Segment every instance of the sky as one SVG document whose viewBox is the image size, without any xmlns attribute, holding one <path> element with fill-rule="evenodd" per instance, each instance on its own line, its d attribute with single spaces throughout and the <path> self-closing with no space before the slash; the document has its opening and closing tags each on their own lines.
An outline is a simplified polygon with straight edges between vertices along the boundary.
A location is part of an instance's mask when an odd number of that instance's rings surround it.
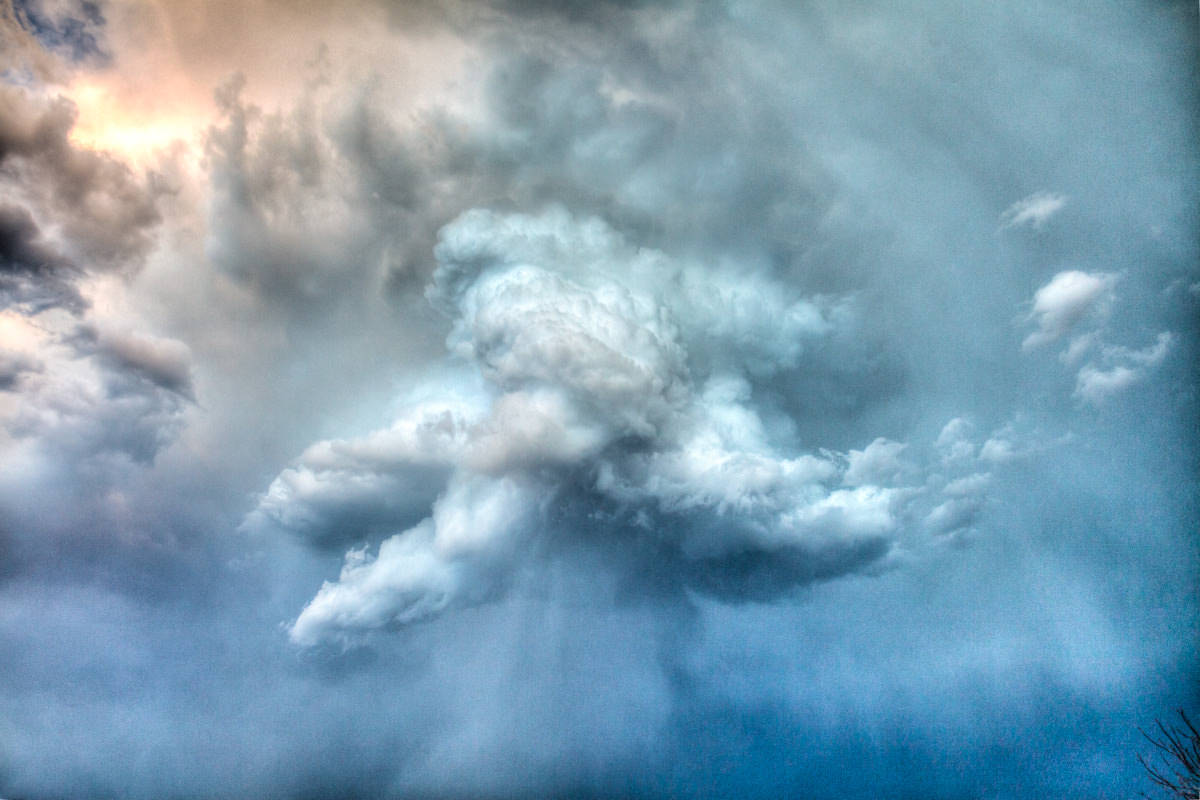
<svg viewBox="0 0 1200 800">
<path fill-rule="evenodd" d="M 1151 749 L 1138 730 L 1200 706 L 1200 137 L 1200 9 L 1190 0 L 717 1 L 551 0 L 0 0 L 0 798 L 734 798 L 1113 799 L 1151 790 L 1137 756 Z"/>
</svg>

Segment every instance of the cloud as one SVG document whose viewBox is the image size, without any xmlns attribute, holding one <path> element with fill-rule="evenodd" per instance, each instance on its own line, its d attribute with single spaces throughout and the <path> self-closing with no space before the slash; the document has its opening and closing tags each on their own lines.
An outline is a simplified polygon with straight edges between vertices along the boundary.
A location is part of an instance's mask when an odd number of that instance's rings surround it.
<svg viewBox="0 0 1200 800">
<path fill-rule="evenodd" d="M 903 496 L 885 485 L 901 479 L 903 445 L 880 438 L 845 458 L 845 468 L 825 455 L 778 452 L 771 432 L 753 408 L 751 382 L 708 354 L 749 352 L 745 375 L 769 374 L 792 363 L 804 339 L 815 340 L 832 327 L 819 306 L 759 277 L 741 281 L 709 269 L 714 290 L 700 300 L 700 266 L 674 261 L 661 252 L 632 248 L 599 219 L 577 220 L 559 208 L 537 216 L 470 211 L 442 230 L 436 252 L 439 264 L 426 295 L 454 319 L 446 347 L 482 379 L 482 394 L 409 410 L 389 429 L 356 441 L 329 441 L 310 447 L 298 466 L 281 474 L 246 523 L 253 528 L 274 525 L 315 541 L 331 537 L 319 529 L 359 517 L 381 522 L 406 516 L 391 496 L 404 490 L 414 506 L 430 497 L 415 485 L 433 467 L 450 473 L 427 518 L 382 542 L 375 558 L 353 549 L 337 582 L 326 583 L 290 628 L 293 641 L 308 645 L 490 599 L 529 551 L 529 537 L 555 537 L 555 505 L 591 505 L 595 515 L 612 517 L 627 508 L 650 520 L 685 561 L 703 560 L 713 568 L 760 553 L 783 553 L 796 583 L 856 570 L 885 555 Z M 697 365 L 709 376 L 702 387 L 693 382 Z M 765 331 L 783 332 L 790 341 L 767 338 Z"/>
<path fill-rule="evenodd" d="M 19 306 L 34 314 L 56 306 L 80 314 L 88 304 L 79 287 L 89 274 L 119 273 L 132 274 L 140 267 L 152 244 L 152 232 L 160 220 L 156 191 L 148 177 L 136 175 L 127 165 L 105 154 L 76 146 L 69 137 L 76 118 L 75 105 L 61 95 L 52 99 L 28 89 L 0 82 L 0 186 L 4 187 L 7 202 L 0 208 L 0 303 Z"/>
<path fill-rule="evenodd" d="M 380 544 L 377 556 L 369 557 L 364 550 L 350 550 L 337 582 L 326 582 L 288 630 L 293 643 L 312 646 L 328 639 L 419 620 L 453 606 L 472 605 L 487 599 L 498 589 L 497 567 L 504 569 L 512 557 L 513 539 L 536 498 L 509 479 L 462 478 L 452 483 L 435 504 L 431 517 L 403 534 L 391 537 Z"/>
<path fill-rule="evenodd" d="M 48 458 L 61 465 L 85 466 L 90 459 L 129 458 L 136 462 L 148 462 L 178 434 L 190 396 L 189 384 L 176 382 L 177 375 L 148 372 L 146 365 L 131 365 L 103 357 L 71 356 L 59 350 L 43 362 L 41 370 L 25 370 L 17 404 L 7 407 L 0 421 L 11 435 L 35 442 Z M 178 345 L 150 340 L 153 345 L 174 351 Z"/>
<path fill-rule="evenodd" d="M 1026 337 L 1022 344 L 1023 349 L 1028 351 L 1060 339 L 1090 312 L 1102 313 L 1107 302 L 1111 302 L 1113 287 L 1117 279 L 1117 275 L 1105 273 L 1087 273 L 1076 270 L 1059 272 L 1049 283 L 1037 290 L 1033 300 L 1033 307 L 1028 320 L 1037 324 L 1038 329 Z"/>
<path fill-rule="evenodd" d="M 22 28 L 31 32 L 46 49 L 60 54 L 74 63 L 91 62 L 105 66 L 111 57 L 104 46 L 104 29 L 105 21 L 101 5 L 88 0 L 24 0 L 15 5 L 15 16 Z"/>
<path fill-rule="evenodd" d="M 942 429 L 937 437 L 936 444 L 941 454 L 942 462 L 947 465 L 972 459 L 976 452 L 976 445 L 970 440 L 974 427 L 969 421 L 962 418 L 956 417 L 948 422 Z"/>
<path fill-rule="evenodd" d="M 1058 213 L 1067 204 L 1067 197 L 1061 194 L 1041 191 L 1028 196 L 1014 203 L 1005 210 L 1000 218 L 1001 230 L 1012 227 L 1027 225 L 1035 229 L 1041 229 L 1049 219 Z"/>
<path fill-rule="evenodd" d="M 0 391 L 11 391 L 15 388 L 23 373 L 40 371 L 41 366 L 37 361 L 26 354 L 0 349 Z"/>
<path fill-rule="evenodd" d="M 904 444 L 887 440 L 881 437 L 876 439 L 862 451 L 851 450 L 849 454 L 848 466 L 843 477 L 843 483 L 849 486 L 854 486 L 871 483 L 880 483 L 885 484 L 893 482 L 908 468 L 900 456 L 905 448 Z"/>
<path fill-rule="evenodd" d="M 25 208 L 36 218 L 47 220 L 58 232 L 58 245 L 81 269 L 128 270 L 136 266 L 152 244 L 151 232 L 160 219 L 156 204 L 156 189 L 146 177 L 137 175 L 128 165 L 105 154 L 76 146 L 69 138 L 77 114 L 74 104 L 61 96 L 49 101 L 21 88 L 0 84 L 0 162 L 7 167 L 2 181 L 12 196 L 21 199 Z"/>
<path fill-rule="evenodd" d="M 1099 365 L 1092 363 L 1083 366 L 1078 373 L 1075 391 L 1076 396 L 1094 405 L 1099 405 L 1109 397 L 1145 380 L 1149 372 L 1160 365 L 1172 348 L 1175 338 L 1170 332 L 1159 333 L 1154 345 L 1135 351 L 1121 346 L 1107 346 L 1102 349 Z"/>
<path fill-rule="evenodd" d="M 1115 297 L 1111 288 L 1117 277 L 1113 275 L 1098 275 L 1072 271 L 1060 273 L 1048 284 L 1035 293 L 1033 311 L 1028 319 L 1037 321 L 1039 329 L 1024 339 L 1023 349 L 1027 351 L 1061 338 L 1090 313 L 1093 317 L 1094 330 L 1074 336 L 1061 356 L 1061 362 L 1072 369 L 1091 353 L 1093 358 L 1078 369 L 1074 396 L 1093 405 L 1101 405 L 1106 398 L 1121 392 L 1142 381 L 1149 372 L 1160 365 L 1170 350 L 1176 337 L 1170 332 L 1159 333 L 1155 344 L 1138 351 L 1125 347 L 1105 344 L 1103 337 L 1105 321 Z"/>
<path fill-rule="evenodd" d="M 27 72 L 41 79 L 52 77 L 61 71 L 58 60 L 42 46 L 23 23 L 12 0 L 4 0 L 0 5 L 0 32 L 4 37 L 6 46 L 0 54 L 0 67 L 5 74 Z"/>
<path fill-rule="evenodd" d="M 1196 270 L 1195 4 L 1022 1 L 978 9 L 936 0 L 898 10 L 895 4 L 435 2 L 280 3 L 43 0 L 0 8 L 0 656 L 0 796 L 669 797 L 1088 796 L 1141 789 L 1136 727 L 1193 698 L 1197 659 L 1181 621 L 1195 619 L 1196 527 L 1194 336 Z"/>
<path fill-rule="evenodd" d="M 16 306 L 34 313 L 53 307 L 61 307 L 79 312 L 86 304 L 73 282 L 78 273 L 66 258 L 48 245 L 27 209 L 17 206 L 1 206 L 0 211 L 0 307 Z"/>
</svg>

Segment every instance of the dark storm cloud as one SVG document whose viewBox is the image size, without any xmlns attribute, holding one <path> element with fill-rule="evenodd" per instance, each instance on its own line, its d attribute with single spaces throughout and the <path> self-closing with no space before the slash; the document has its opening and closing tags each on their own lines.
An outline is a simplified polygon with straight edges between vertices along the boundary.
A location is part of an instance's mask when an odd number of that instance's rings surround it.
<svg viewBox="0 0 1200 800">
<path fill-rule="evenodd" d="M 30 214 L 25 209 L 18 207 L 6 206 L 0 209 L 0 255 L 6 271 L 34 273 L 44 270 L 49 271 L 60 265 L 63 260 L 61 256 L 53 252 L 40 241 L 40 234 Z"/>
<path fill-rule="evenodd" d="M 27 286 L 0 319 L 13 339 L 0 345 L 0 668 L 0 795 L 506 797 L 1091 797 L 1139 790 L 1136 728 L 1196 698 L 1196 257 L 1195 4 L 833 4 L 510 3 L 347 4 L 335 19 L 298 4 L 240 3 L 237 19 L 285 41 L 319 18 L 330 41 L 276 105 L 264 100 L 253 68 L 216 88 L 216 111 L 195 163 L 172 171 L 173 191 L 71 141 L 72 106 L 11 85 L 0 94 L 3 274 Z M 364 43 L 442 36 L 462 71 L 410 107 L 388 78 L 423 63 L 367 65 L 336 49 L 342 23 Z M 105 25 L 134 18 L 115 3 Z"/>
<path fill-rule="evenodd" d="M 7 203 L 0 210 L 0 293 L 6 305 L 21 304 L 35 311 L 49 307 L 60 306 L 79 311 L 86 303 L 73 284 L 79 273 L 70 260 L 47 241 L 29 209 L 23 206 Z M 26 92 L 3 86 L 0 90 L 0 168 L 11 182 L 16 161 L 27 159 L 46 149 L 50 142 L 61 141 L 72 120 L 70 106 L 64 102 L 55 104 L 41 113 Z"/>
<path fill-rule="evenodd" d="M 156 206 L 156 192 L 146 177 L 137 177 L 127 165 L 108 155 L 77 146 L 68 138 L 76 118 L 76 107 L 66 98 L 47 100 L 26 89 L 0 83 L 0 180 L 9 198 L 3 209 L 3 262 L 11 293 L 35 297 L 38 305 L 63 305 L 79 311 L 82 303 L 75 284 L 88 272 L 124 272 L 135 272 L 152 243 L 152 233 L 160 218 Z"/>
<path fill-rule="evenodd" d="M 23 354 L 0 350 L 0 391 L 11 391 L 15 388 L 23 373 L 39 371 L 40 367 L 37 361 Z"/>
<path fill-rule="evenodd" d="M 0 301 L 14 316 L 18 330 L 36 332 L 11 364 L 25 364 L 18 391 L 4 410 L 2 423 L 7 433 L 53 461 L 67 473 L 112 456 L 148 463 L 178 429 L 178 415 L 192 397 L 186 345 L 152 334 L 95 325 L 87 320 L 91 305 L 89 281 L 100 275 L 136 275 L 153 243 L 154 230 L 160 219 L 151 182 L 111 155 L 81 147 L 69 139 L 77 116 L 75 106 L 65 98 L 48 99 L 33 88 L 0 84 L 0 181 L 8 200 L 0 209 Z M 67 311 L 78 321 L 65 323 L 54 311 Z M 19 485 L 24 470 L 13 464 L 13 476 Z"/>
<path fill-rule="evenodd" d="M 106 64 L 112 56 L 103 45 L 105 19 L 99 3 L 83 0 L 14 0 L 12 7 L 17 20 L 49 50 L 60 53 L 75 63 Z"/>
<path fill-rule="evenodd" d="M 52 307 L 61 307 L 79 312 L 87 305 L 72 282 L 78 273 L 65 257 L 48 246 L 29 212 L 20 206 L 2 206 L 0 210 L 0 305 L 6 307 L 14 305 L 26 308 L 34 313 Z"/>
</svg>

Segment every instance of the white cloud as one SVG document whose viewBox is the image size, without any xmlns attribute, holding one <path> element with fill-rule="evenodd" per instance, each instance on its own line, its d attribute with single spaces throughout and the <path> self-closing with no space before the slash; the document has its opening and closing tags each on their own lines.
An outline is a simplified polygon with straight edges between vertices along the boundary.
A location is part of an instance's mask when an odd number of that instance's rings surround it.
<svg viewBox="0 0 1200 800">
<path fill-rule="evenodd" d="M 606 225 L 553 209 L 539 217 L 470 211 L 441 231 L 437 251 L 439 265 L 426 295 L 454 321 L 447 349 L 475 370 L 484 391 L 471 397 L 419 403 L 402 410 L 393 426 L 358 439 L 318 442 L 274 481 L 244 525 L 251 530 L 282 529 L 315 542 L 343 541 L 332 528 L 363 537 L 429 508 L 427 517 L 383 542 L 375 559 L 353 549 L 337 582 L 326 584 L 291 628 L 293 640 L 304 645 L 418 618 L 452 606 L 481 602 L 503 588 L 527 536 L 553 534 L 540 505 L 560 492 L 570 475 L 583 476 L 587 503 L 600 508 L 632 507 L 657 518 L 688 558 L 722 558 L 749 550 L 840 547 L 893 534 L 905 494 L 893 488 L 911 469 L 901 457 L 905 444 L 880 438 L 846 455 L 781 452 L 753 403 L 753 384 L 715 354 L 745 353 L 759 376 L 792 365 L 803 343 L 833 328 L 823 304 L 797 297 L 760 275 L 738 276 L 675 261 L 661 253 L 631 248 Z M 699 364 L 708 375 L 697 392 L 692 369 Z M 711 275 L 713 291 L 702 292 L 701 275 Z"/>
<path fill-rule="evenodd" d="M 1117 279 L 1116 275 L 1109 273 L 1087 273 L 1076 270 L 1059 272 L 1049 283 L 1037 290 L 1028 320 L 1037 324 L 1037 330 L 1027 336 L 1022 345 L 1023 349 L 1027 351 L 1058 340 L 1091 311 L 1103 309 L 1111 297 L 1111 291 Z"/>
<path fill-rule="evenodd" d="M 983 506 L 982 499 L 976 496 L 953 497 L 936 506 L 925 518 L 924 524 L 933 533 L 944 536 L 960 532 L 971 527 L 975 522 Z"/>
<path fill-rule="evenodd" d="M 1030 195 L 1012 204 L 1000 215 L 1001 230 L 1016 226 L 1027 225 L 1039 230 L 1050 218 L 1056 214 L 1066 205 L 1067 197 L 1063 194 L 1041 191 Z"/>
<path fill-rule="evenodd" d="M 1121 346 L 1104 347 L 1099 364 L 1089 364 L 1080 369 L 1077 375 L 1075 395 L 1086 402 L 1096 405 L 1144 380 L 1150 371 L 1160 365 L 1170 351 L 1175 337 L 1167 331 L 1159 334 L 1155 343 L 1141 350 L 1131 350 Z"/>
<path fill-rule="evenodd" d="M 1156 342 L 1141 350 L 1104 343 L 1104 325 L 1112 300 L 1112 288 L 1117 278 L 1111 273 L 1092 273 L 1071 271 L 1059 273 L 1033 296 L 1033 310 L 1028 319 L 1037 321 L 1038 329 L 1026 337 L 1023 348 L 1030 350 L 1058 340 L 1091 312 L 1096 327 L 1073 337 L 1059 356 L 1064 366 L 1073 369 L 1086 359 L 1090 359 L 1076 371 L 1074 397 L 1096 406 L 1140 382 L 1162 363 L 1175 341 L 1175 336 L 1168 331 L 1160 332 Z M 1007 447 L 997 446 L 988 454 L 993 460 L 1007 458 Z"/>
<path fill-rule="evenodd" d="M 1060 360 L 1069 367 L 1076 365 L 1090 352 L 1102 344 L 1098 330 L 1072 338 L 1066 350 L 1060 354 Z"/>
<path fill-rule="evenodd" d="M 879 535 L 890 532 L 897 525 L 897 518 L 893 511 L 894 504 L 900 496 L 897 490 L 875 486 L 859 486 L 852 489 L 838 489 L 817 501 L 786 513 L 783 517 L 783 530 L 800 538 L 836 535 L 841 537 L 852 538 Z"/>
<path fill-rule="evenodd" d="M 185 412 L 192 404 L 190 352 L 181 342 L 130 329 L 97 331 L 94 327 L 72 325 L 64 319 L 41 319 L 31 328 L 39 333 L 8 359 L 7 373 L 13 382 L 20 378 L 20 390 L 10 402 L 0 406 L 0 423 L 13 437 L 28 438 L 63 465 L 75 468 L 93 459 L 116 458 L 148 463 L 179 434 Z M 0 447 L 0 469 L 6 452 Z"/>
<path fill-rule="evenodd" d="M 1077 370 L 1074 397 L 1095 406 L 1144 380 L 1150 372 L 1160 365 L 1172 347 L 1175 337 L 1171 332 L 1160 332 L 1154 344 L 1140 350 L 1104 343 L 1104 325 L 1109 308 L 1114 299 L 1112 289 L 1117 277 L 1110 273 L 1089 274 L 1077 271 L 1061 272 L 1036 292 L 1029 320 L 1037 322 L 1038 328 L 1023 341 L 1023 348 L 1027 351 L 1059 339 L 1090 313 L 1097 327 L 1073 337 L 1059 358 L 1066 367 L 1073 368 L 1086 358 L 1091 358 Z M 990 453 L 994 460 L 1005 459 L 1009 451 L 999 444 Z"/>
<path fill-rule="evenodd" d="M 962 418 L 954 418 L 943 427 L 936 441 L 936 445 L 941 454 L 943 464 L 948 465 L 957 464 L 971 460 L 975 457 L 976 446 L 970 437 L 975 427 L 968 421 Z"/>
<path fill-rule="evenodd" d="M 848 466 L 843 476 L 843 484 L 850 486 L 857 486 L 865 484 L 889 484 L 895 482 L 908 467 L 907 463 L 900 457 L 906 445 L 880 437 L 875 440 L 862 451 L 850 450 L 848 456 Z"/>
<path fill-rule="evenodd" d="M 973 497 L 981 495 L 988 489 L 992 482 L 992 477 L 990 473 L 973 473 L 953 480 L 942 489 L 943 494 L 950 497 Z"/>
<path fill-rule="evenodd" d="M 1012 442 L 1002 434 L 995 434 L 985 442 L 980 449 L 979 458 L 983 461 L 993 463 L 1002 463 L 1012 460 L 1015 454 Z"/>
<path fill-rule="evenodd" d="M 337 582 L 327 582 L 290 627 L 290 637 L 296 644 L 311 645 L 393 623 L 412 622 L 436 613 L 453 604 L 479 602 L 496 589 L 493 561 L 512 556 L 506 551 L 523 529 L 522 520 L 535 504 L 530 492 L 511 480 L 461 476 L 451 482 L 444 495 L 434 505 L 432 515 L 413 528 L 384 540 L 374 558 L 361 549 L 349 551 Z"/>
</svg>

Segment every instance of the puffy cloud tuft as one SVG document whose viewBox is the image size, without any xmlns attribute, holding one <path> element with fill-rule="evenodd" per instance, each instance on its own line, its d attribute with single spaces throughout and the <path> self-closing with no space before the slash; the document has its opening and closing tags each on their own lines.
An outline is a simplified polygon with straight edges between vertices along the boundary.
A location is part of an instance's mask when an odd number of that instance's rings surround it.
<svg viewBox="0 0 1200 800">
<path fill-rule="evenodd" d="M 1110 299 L 1117 276 L 1109 273 L 1087 273 L 1076 270 L 1059 272 L 1048 284 L 1038 289 L 1034 296 L 1033 307 L 1028 319 L 1036 324 L 1038 329 L 1026 337 L 1022 346 L 1027 351 L 1058 340 L 1064 335 L 1090 311 L 1097 309 L 1102 311 L 1105 305 Z"/>
</svg>

